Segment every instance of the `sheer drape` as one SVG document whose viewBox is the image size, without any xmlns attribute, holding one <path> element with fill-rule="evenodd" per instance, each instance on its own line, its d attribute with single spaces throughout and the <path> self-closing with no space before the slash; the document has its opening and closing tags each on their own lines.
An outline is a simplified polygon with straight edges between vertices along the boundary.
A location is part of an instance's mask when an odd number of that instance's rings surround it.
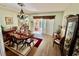
<svg viewBox="0 0 79 59">
<path fill-rule="evenodd" d="M 50 20 L 49 18 L 47 21 L 46 19 L 46 34 L 51 35 L 53 34 L 54 26 L 54 19 Z"/>
<path fill-rule="evenodd" d="M 46 34 L 52 35 L 53 31 L 54 27 L 53 29 L 54 25 L 54 22 L 55 16 L 36 16 L 32 17 L 34 18 L 34 27 L 35 31 Z"/>
</svg>

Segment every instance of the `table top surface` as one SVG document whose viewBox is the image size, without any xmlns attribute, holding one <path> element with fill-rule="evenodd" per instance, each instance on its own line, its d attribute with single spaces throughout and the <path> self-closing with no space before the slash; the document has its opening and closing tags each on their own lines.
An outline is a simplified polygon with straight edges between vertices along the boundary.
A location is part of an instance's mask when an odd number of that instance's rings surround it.
<svg viewBox="0 0 79 59">
<path fill-rule="evenodd" d="M 30 38 L 31 37 L 23 35 L 20 33 L 21 34 L 11 32 L 9 33 L 7 33 L 11 36 L 17 37 L 16 38 L 21 40 L 22 38 L 22 40 Z"/>
</svg>

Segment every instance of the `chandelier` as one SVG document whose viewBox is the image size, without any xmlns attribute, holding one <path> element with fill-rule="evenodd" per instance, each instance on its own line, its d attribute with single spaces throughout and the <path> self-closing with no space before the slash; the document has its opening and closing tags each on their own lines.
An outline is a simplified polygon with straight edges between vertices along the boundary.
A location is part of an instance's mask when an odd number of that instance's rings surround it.
<svg viewBox="0 0 79 59">
<path fill-rule="evenodd" d="M 27 17 L 24 13 L 23 9 L 22 8 L 24 5 L 23 3 L 18 3 L 19 6 L 21 6 L 21 10 L 20 11 L 18 15 L 16 16 L 20 19 L 24 19 L 23 20 L 27 18 Z"/>
</svg>

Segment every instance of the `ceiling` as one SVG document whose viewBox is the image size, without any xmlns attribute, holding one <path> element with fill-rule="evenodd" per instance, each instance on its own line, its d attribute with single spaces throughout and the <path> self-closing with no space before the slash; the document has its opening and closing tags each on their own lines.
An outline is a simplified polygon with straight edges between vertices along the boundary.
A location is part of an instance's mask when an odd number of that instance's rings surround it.
<svg viewBox="0 0 79 59">
<path fill-rule="evenodd" d="M 79 6 L 79 4 L 74 3 L 76 4 L 66 3 L 24 3 L 24 6 L 22 7 L 25 13 L 31 14 L 34 13 L 40 13 L 53 12 L 61 12 L 65 10 L 67 8 L 75 5 Z M 3 7 L 13 11 L 19 12 L 21 8 L 17 3 L 0 3 L 0 7 Z"/>
</svg>

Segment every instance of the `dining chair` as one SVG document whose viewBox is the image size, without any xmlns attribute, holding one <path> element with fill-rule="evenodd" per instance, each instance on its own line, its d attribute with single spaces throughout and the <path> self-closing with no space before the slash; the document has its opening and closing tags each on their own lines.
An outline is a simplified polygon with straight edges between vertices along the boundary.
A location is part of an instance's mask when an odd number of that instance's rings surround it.
<svg viewBox="0 0 79 59">
<path fill-rule="evenodd" d="M 62 56 L 63 54 L 63 50 L 65 37 L 61 37 L 63 38 L 61 38 L 59 39 L 61 40 L 57 39 L 53 41 L 53 48 L 55 43 L 56 46 L 57 44 L 60 50 Z"/>
<path fill-rule="evenodd" d="M 23 43 L 22 47 L 20 49 L 25 45 L 26 46 L 27 45 L 28 47 L 29 45 L 31 49 L 31 44 L 32 42 L 34 46 L 34 40 L 30 38 L 29 38 L 27 39 L 23 42 Z"/>
<path fill-rule="evenodd" d="M 12 36 L 12 46 L 14 47 L 16 43 L 17 47 L 16 45 L 17 48 L 15 49 L 18 49 L 18 47 L 21 43 L 22 45 L 23 40 L 17 39 L 16 37 Z"/>
</svg>

